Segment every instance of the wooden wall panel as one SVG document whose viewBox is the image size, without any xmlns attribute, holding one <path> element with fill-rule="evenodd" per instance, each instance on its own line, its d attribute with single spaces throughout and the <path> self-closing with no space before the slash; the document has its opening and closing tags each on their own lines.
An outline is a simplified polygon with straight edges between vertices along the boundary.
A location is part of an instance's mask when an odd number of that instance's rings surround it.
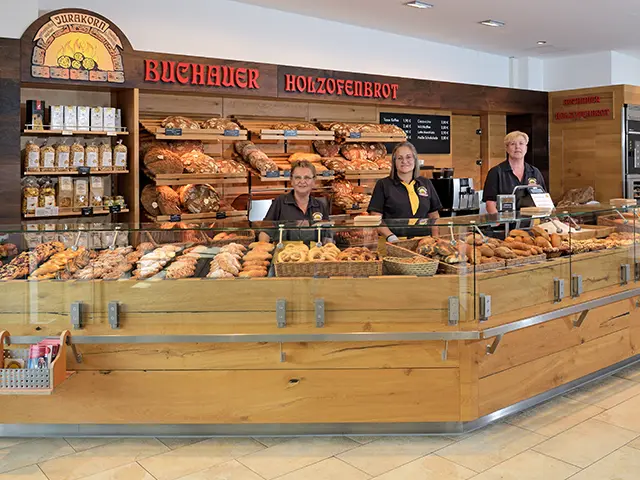
<svg viewBox="0 0 640 480">
<path fill-rule="evenodd" d="M 218 116 L 222 116 L 222 97 L 199 95 L 188 95 L 168 94 L 145 92 L 141 92 L 139 96 L 140 108 L 140 113 L 165 113 L 203 115 Z"/>
<path fill-rule="evenodd" d="M 361 422 L 402 422 L 457 421 L 459 417 L 459 381 L 457 368 L 439 369 L 383 369 L 379 370 L 251 371 L 101 372 L 79 372 L 63 383 L 52 396 L 0 396 L 0 423 L 24 423 L 173 424 L 218 424 Z M 86 392 L 91 392 L 91 401 L 87 401 Z"/>
<path fill-rule="evenodd" d="M 476 163 L 481 157 L 481 136 L 476 133 L 480 126 L 480 116 L 462 115 L 453 115 L 451 123 L 451 132 L 452 166 L 454 169 L 454 176 L 458 178 L 473 178 L 475 189 L 482 189 L 481 176 L 481 166 Z"/>
<path fill-rule="evenodd" d="M 377 106 L 365 105 L 347 105 L 320 103 L 309 103 L 309 120 L 328 121 L 361 122 L 370 123 L 379 123 L 379 118 Z"/>
<path fill-rule="evenodd" d="M 309 108 L 308 103 L 304 102 L 258 99 L 249 99 L 225 97 L 223 100 L 223 115 L 226 117 L 232 116 L 243 117 L 279 117 L 284 118 L 309 119 Z"/>
<path fill-rule="evenodd" d="M 481 157 L 483 161 L 481 171 L 481 179 L 482 181 L 480 189 L 484 187 L 484 183 L 489 170 L 493 167 L 504 161 L 506 157 L 504 146 L 504 137 L 506 134 L 506 116 L 502 114 L 483 114 L 481 117 L 481 127 L 482 131 L 481 140 Z"/>
</svg>

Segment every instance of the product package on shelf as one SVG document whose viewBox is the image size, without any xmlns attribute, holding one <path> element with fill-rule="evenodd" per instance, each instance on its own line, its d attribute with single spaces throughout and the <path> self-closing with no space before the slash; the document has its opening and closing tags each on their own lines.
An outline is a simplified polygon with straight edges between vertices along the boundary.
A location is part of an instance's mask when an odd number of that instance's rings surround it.
<svg viewBox="0 0 640 480">
<path fill-rule="evenodd" d="M 70 146 L 65 143 L 65 140 L 62 140 L 56 145 L 55 158 L 56 171 L 70 171 L 70 156 L 71 150 Z"/>
<path fill-rule="evenodd" d="M 28 172 L 39 172 L 41 169 L 40 155 L 41 157 L 40 147 L 32 141 L 28 141 L 25 147 L 24 152 L 24 158 L 25 170 Z"/>
<path fill-rule="evenodd" d="M 33 177 L 25 177 L 22 181 L 22 213 L 32 215 L 36 213 L 36 208 L 38 207 L 39 195 L 39 187 L 37 179 Z"/>
<path fill-rule="evenodd" d="M 77 170 L 80 167 L 85 167 L 85 149 L 78 140 L 72 144 L 70 149 L 71 159 L 71 166 L 73 170 Z"/>
<path fill-rule="evenodd" d="M 51 172 L 56 170 L 56 149 L 45 141 L 43 145 L 40 148 L 40 168 L 42 172 Z"/>
<path fill-rule="evenodd" d="M 60 105 L 52 105 L 50 108 L 50 128 L 53 130 L 64 130 L 64 106 Z"/>
<path fill-rule="evenodd" d="M 127 169 L 128 160 L 127 157 L 128 153 L 127 146 L 123 145 L 122 140 L 119 140 L 117 144 L 113 149 L 114 163 L 114 170 L 119 171 L 123 171 Z"/>
<path fill-rule="evenodd" d="M 104 178 L 100 176 L 91 176 L 90 179 L 90 206 L 100 209 L 103 207 L 103 202 L 105 194 Z"/>
<path fill-rule="evenodd" d="M 106 143 L 101 143 L 99 147 L 99 153 L 98 151 L 99 159 L 99 170 L 105 171 L 109 171 L 113 170 L 113 151 L 110 144 Z"/>
<path fill-rule="evenodd" d="M 89 188 L 88 179 L 84 178 L 74 179 L 74 200 L 73 207 L 75 210 L 79 210 L 83 208 L 89 207 Z"/>
<path fill-rule="evenodd" d="M 44 130 L 44 122 L 45 102 L 41 100 L 26 100 L 26 110 L 27 128 L 35 130 Z"/>
<path fill-rule="evenodd" d="M 116 109 L 112 107 L 103 107 L 103 125 L 104 131 L 109 132 L 116 132 Z"/>
<path fill-rule="evenodd" d="M 69 131 L 77 131 L 77 106 L 65 105 L 64 108 L 64 130 Z"/>
<path fill-rule="evenodd" d="M 98 169 L 100 164 L 99 163 L 99 147 L 93 142 L 85 147 L 85 166 L 94 169 Z"/>
<path fill-rule="evenodd" d="M 90 131 L 103 131 L 103 107 L 92 107 L 90 114 Z"/>
<path fill-rule="evenodd" d="M 38 207 L 53 207 L 57 206 L 56 201 L 56 193 L 51 179 L 45 177 L 42 181 L 39 191 Z"/>
<path fill-rule="evenodd" d="M 90 131 L 90 126 L 91 108 L 88 106 L 77 106 L 77 131 Z"/>
<path fill-rule="evenodd" d="M 58 190 L 58 206 L 61 208 L 70 208 L 73 206 L 74 192 L 73 179 L 70 177 L 63 176 L 59 177 Z"/>
</svg>

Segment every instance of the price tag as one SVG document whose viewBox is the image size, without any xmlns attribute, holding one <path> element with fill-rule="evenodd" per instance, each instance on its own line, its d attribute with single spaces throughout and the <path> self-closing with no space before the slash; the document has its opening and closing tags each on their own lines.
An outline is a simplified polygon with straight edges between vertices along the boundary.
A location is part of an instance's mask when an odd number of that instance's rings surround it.
<svg viewBox="0 0 640 480">
<path fill-rule="evenodd" d="M 278 171 L 267 171 L 265 175 L 264 176 L 268 178 L 277 178 L 280 176 L 280 172 Z"/>
<path fill-rule="evenodd" d="M 327 177 L 335 175 L 333 170 L 326 170 L 322 172 L 321 175 Z"/>
<path fill-rule="evenodd" d="M 180 128 L 166 128 L 165 131 L 165 135 L 168 136 L 182 136 L 182 129 Z"/>
<path fill-rule="evenodd" d="M 349 138 L 354 138 L 358 139 L 362 137 L 361 132 L 350 132 Z"/>
<path fill-rule="evenodd" d="M 237 130 L 233 129 L 235 130 L 224 130 L 224 136 L 237 137 L 239 136 L 240 132 L 241 131 Z"/>
<path fill-rule="evenodd" d="M 181 215 L 177 214 L 179 215 L 171 215 L 169 221 L 172 222 L 180 222 L 181 220 Z"/>
<path fill-rule="evenodd" d="M 549 209 L 551 210 L 555 208 L 555 207 L 550 195 L 547 193 L 535 193 L 531 192 L 531 197 L 536 207 L 541 208 Z"/>
<path fill-rule="evenodd" d="M 65 136 L 71 136 L 73 135 L 73 131 L 66 130 L 62 130 L 61 134 Z"/>
<path fill-rule="evenodd" d="M 291 176 L 291 172 L 290 170 L 286 170 L 282 172 L 282 176 L 289 178 Z"/>
<path fill-rule="evenodd" d="M 38 217 L 47 217 L 56 216 L 60 213 L 58 207 L 54 206 L 48 206 L 46 207 L 37 207 L 35 211 L 35 216 Z"/>
<path fill-rule="evenodd" d="M 284 130 L 284 136 L 287 137 L 294 137 L 298 135 L 298 134 L 297 130 Z"/>
<path fill-rule="evenodd" d="M 351 209 L 353 210 L 357 210 L 359 209 L 359 205 L 357 204 L 352 204 L 352 205 Z"/>
<path fill-rule="evenodd" d="M 117 136 L 117 132 L 113 131 L 107 131 L 106 134 L 108 136 Z"/>
<path fill-rule="evenodd" d="M 89 175 L 91 171 L 91 169 L 90 167 L 82 166 L 80 167 L 78 167 L 77 170 L 79 175 Z"/>
<path fill-rule="evenodd" d="M 83 207 L 81 210 L 81 215 L 84 216 L 92 216 L 94 212 L 93 211 L 93 207 Z"/>
<path fill-rule="evenodd" d="M 112 205 L 110 206 L 109 207 L 109 212 L 112 213 L 120 213 L 121 211 L 121 205 Z"/>
<path fill-rule="evenodd" d="M 225 219 L 227 216 L 226 212 L 217 212 L 216 215 L 216 219 Z"/>
</svg>

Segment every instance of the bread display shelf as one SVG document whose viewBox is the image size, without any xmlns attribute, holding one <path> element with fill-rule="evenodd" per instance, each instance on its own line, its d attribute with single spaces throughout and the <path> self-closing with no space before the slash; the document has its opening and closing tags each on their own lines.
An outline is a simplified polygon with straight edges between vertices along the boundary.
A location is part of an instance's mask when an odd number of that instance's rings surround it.
<svg viewBox="0 0 640 480">
<path fill-rule="evenodd" d="M 162 119 L 158 118 L 146 118 L 139 121 L 144 129 L 150 133 L 158 140 L 196 140 L 212 142 L 227 141 L 232 141 L 247 140 L 247 130 L 229 130 L 229 131 L 213 129 L 182 129 L 180 135 L 166 135 L 166 129 L 161 126 Z"/>
<path fill-rule="evenodd" d="M 0 395 L 50 395 L 54 390 L 58 386 L 68 378 L 74 372 L 67 372 L 67 342 L 71 335 L 69 331 L 65 329 L 60 336 L 60 345 L 58 353 L 48 369 L 31 369 L 27 368 L 13 369 L 0 369 Z M 0 334 L 0 360 L 4 362 L 4 348 L 5 340 L 11 339 L 8 331 L 2 331 Z M 34 376 L 38 377 L 37 383 L 43 382 L 49 385 L 48 388 L 33 388 Z M 20 384 L 20 388 L 7 388 L 2 385 L 15 383 Z"/>
<path fill-rule="evenodd" d="M 129 174 L 129 170 L 121 170 L 117 171 L 113 170 L 91 170 L 87 173 L 81 173 L 76 170 L 72 171 L 47 171 L 33 172 L 35 171 L 24 172 L 23 175 L 28 176 L 60 176 L 89 175 L 93 176 L 102 175 L 125 174 Z"/>
<path fill-rule="evenodd" d="M 46 136 L 124 136 L 129 135 L 129 131 L 98 131 L 54 130 L 37 130 L 25 129 L 23 131 L 23 135 Z"/>
<path fill-rule="evenodd" d="M 229 218 L 247 217 L 249 211 L 245 210 L 230 210 L 232 211 L 202 213 L 198 214 L 187 213 L 183 213 L 179 215 L 160 215 L 156 217 L 152 217 L 152 221 L 157 222 L 175 222 L 182 221 L 205 220 L 211 220 Z"/>
<path fill-rule="evenodd" d="M 353 143 L 357 142 L 360 143 L 364 142 L 387 143 L 399 143 L 407 141 L 406 135 L 392 134 L 382 134 L 370 132 L 363 132 L 358 134 L 351 133 L 349 137 L 344 137 L 343 140 L 346 143 Z"/>
<path fill-rule="evenodd" d="M 159 174 L 154 176 L 150 176 L 158 186 L 174 186 L 192 184 L 246 184 L 248 175 L 245 171 L 245 173 L 225 174 Z"/>
<path fill-rule="evenodd" d="M 390 174 L 390 170 L 385 169 L 383 170 L 347 170 L 344 174 L 344 178 L 351 181 L 371 179 L 380 179 L 388 177 Z"/>
<path fill-rule="evenodd" d="M 320 161 L 310 161 L 314 166 L 316 170 L 316 180 L 320 180 L 325 181 L 334 180 L 335 176 L 334 171 L 329 169 L 323 165 Z M 289 159 L 290 155 L 286 154 L 282 155 L 273 155 L 269 157 L 277 164 L 280 169 L 285 171 L 289 170 L 290 172 L 291 167 L 294 162 Z"/>
<path fill-rule="evenodd" d="M 289 122 L 293 124 L 300 123 L 312 123 L 300 118 L 283 118 L 257 117 L 253 118 L 249 117 L 235 119 L 242 127 L 250 132 L 252 140 L 271 141 L 314 141 L 318 140 L 331 141 L 335 140 L 335 135 L 333 131 L 329 130 L 303 130 L 294 129 L 288 130 L 271 128 L 276 124 Z"/>
<path fill-rule="evenodd" d="M 93 208 L 92 213 L 84 216 L 81 210 L 69 208 L 59 208 L 57 215 L 45 215 L 39 216 L 35 214 L 23 214 L 23 218 L 28 219 L 54 218 L 63 217 L 75 217 L 97 215 L 105 215 L 121 213 L 128 213 L 130 209 L 124 208 L 120 209 L 118 212 L 107 209 L 103 209 Z"/>
</svg>

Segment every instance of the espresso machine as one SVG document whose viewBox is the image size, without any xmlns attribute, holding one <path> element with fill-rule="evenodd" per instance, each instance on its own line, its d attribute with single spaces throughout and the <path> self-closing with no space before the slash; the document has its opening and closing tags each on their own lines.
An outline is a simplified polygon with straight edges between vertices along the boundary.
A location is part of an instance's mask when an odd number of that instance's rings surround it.
<svg viewBox="0 0 640 480">
<path fill-rule="evenodd" d="M 478 192 L 475 192 L 473 178 L 448 178 L 444 175 L 434 175 L 432 182 L 441 202 L 443 208 L 440 212 L 441 217 L 451 217 L 456 216 L 478 214 L 480 209 L 480 201 Z"/>
</svg>

